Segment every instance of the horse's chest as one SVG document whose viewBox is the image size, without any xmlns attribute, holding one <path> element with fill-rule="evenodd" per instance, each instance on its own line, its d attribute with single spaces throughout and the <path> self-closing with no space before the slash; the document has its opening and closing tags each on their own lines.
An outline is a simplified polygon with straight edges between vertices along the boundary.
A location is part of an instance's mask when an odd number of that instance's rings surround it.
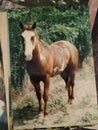
<svg viewBox="0 0 98 130">
<path fill-rule="evenodd" d="M 27 71 L 29 74 L 30 75 L 45 75 L 45 71 L 43 67 L 38 63 L 34 62 L 30 63 L 31 62 L 27 63 Z"/>
</svg>

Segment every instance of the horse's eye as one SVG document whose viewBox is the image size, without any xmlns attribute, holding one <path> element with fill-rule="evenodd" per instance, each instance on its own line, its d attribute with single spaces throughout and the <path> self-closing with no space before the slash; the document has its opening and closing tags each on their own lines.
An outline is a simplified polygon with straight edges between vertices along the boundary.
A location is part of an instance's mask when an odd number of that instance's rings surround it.
<svg viewBox="0 0 98 130">
<path fill-rule="evenodd" d="M 32 35 L 31 40 L 34 40 L 34 36 L 33 37 Z"/>
</svg>

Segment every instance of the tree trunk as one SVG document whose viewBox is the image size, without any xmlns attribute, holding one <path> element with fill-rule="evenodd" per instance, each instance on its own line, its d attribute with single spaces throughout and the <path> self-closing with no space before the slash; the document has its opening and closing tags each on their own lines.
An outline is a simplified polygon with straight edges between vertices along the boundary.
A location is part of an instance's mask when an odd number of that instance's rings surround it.
<svg viewBox="0 0 98 130">
<path fill-rule="evenodd" d="M 92 36 L 93 48 L 94 64 L 95 68 L 95 72 L 96 84 L 97 100 L 97 105 L 98 103 L 98 9 L 97 12 L 94 25 L 92 32 Z"/>
</svg>

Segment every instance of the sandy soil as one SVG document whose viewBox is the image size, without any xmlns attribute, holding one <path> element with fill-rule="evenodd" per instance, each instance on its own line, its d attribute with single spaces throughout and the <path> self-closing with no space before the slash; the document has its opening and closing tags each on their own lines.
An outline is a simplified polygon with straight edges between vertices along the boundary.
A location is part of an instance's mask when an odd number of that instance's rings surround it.
<svg viewBox="0 0 98 130">
<path fill-rule="evenodd" d="M 53 126 L 53 127 L 62 126 L 69 126 L 84 125 L 96 123 L 98 122 L 98 109 L 96 103 L 96 94 L 95 77 L 93 65 L 93 59 L 89 59 L 91 60 L 88 60 L 84 63 L 83 68 L 78 70 L 75 81 L 75 97 L 74 101 L 72 105 L 68 105 L 67 102 L 67 98 L 68 98 L 67 94 L 67 90 L 65 93 L 65 84 L 63 80 L 62 80 L 60 76 L 56 76 L 56 77 L 51 79 L 51 82 L 49 96 L 49 100 L 48 104 L 49 114 L 47 118 L 39 118 L 37 112 L 38 114 L 38 105 L 34 89 L 31 84 L 29 80 L 28 81 L 28 76 L 25 77 L 26 79 L 24 83 L 24 90 L 20 92 L 15 92 L 14 90 L 13 99 L 14 119 L 14 124 L 15 130 L 26 128 L 45 128 Z"/>
</svg>

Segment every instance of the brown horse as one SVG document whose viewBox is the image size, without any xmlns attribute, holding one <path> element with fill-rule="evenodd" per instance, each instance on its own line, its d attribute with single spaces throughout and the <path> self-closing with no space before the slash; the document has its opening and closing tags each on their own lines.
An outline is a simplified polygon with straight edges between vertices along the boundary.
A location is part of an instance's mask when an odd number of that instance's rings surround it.
<svg viewBox="0 0 98 130">
<path fill-rule="evenodd" d="M 71 105 L 72 101 L 73 98 L 74 100 L 74 80 L 76 71 L 78 64 L 78 52 L 75 46 L 70 43 L 67 41 L 58 41 L 52 44 L 53 45 L 48 45 L 46 44 L 42 41 L 39 38 L 36 31 L 36 23 L 35 23 L 32 25 L 25 25 L 21 23 L 20 22 L 20 26 L 23 32 L 22 31 L 22 36 L 24 40 L 25 49 L 25 53 L 24 53 L 26 57 L 27 71 L 30 77 L 30 79 L 35 88 L 39 104 L 39 113 L 43 112 L 44 110 L 44 115 L 47 115 L 47 106 L 48 96 L 50 81 L 50 77 L 52 77 L 58 74 L 62 75 L 61 76 L 64 80 L 65 81 L 68 92 L 68 101 Z M 44 103 L 44 108 L 43 110 L 41 99 L 41 93 L 40 82 L 41 80 L 44 84 L 44 91 L 43 98 L 45 105 Z"/>
</svg>

